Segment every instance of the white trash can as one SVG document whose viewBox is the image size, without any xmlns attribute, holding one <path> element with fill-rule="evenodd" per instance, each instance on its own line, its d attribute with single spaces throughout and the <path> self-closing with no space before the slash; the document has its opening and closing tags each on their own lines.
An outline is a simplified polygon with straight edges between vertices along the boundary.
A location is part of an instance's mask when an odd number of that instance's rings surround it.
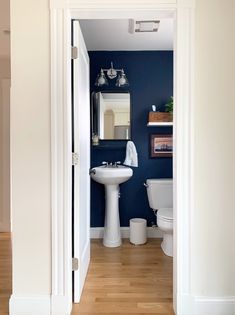
<svg viewBox="0 0 235 315">
<path fill-rule="evenodd" d="M 130 220 L 130 242 L 135 245 L 139 245 L 144 244 L 147 242 L 147 222 L 145 219 L 139 218 L 134 218 Z"/>
</svg>

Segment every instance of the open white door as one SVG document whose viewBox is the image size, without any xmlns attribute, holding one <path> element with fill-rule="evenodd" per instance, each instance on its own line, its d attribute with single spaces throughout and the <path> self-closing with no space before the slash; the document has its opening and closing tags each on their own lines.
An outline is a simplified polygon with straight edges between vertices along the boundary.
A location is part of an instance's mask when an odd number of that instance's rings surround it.
<svg viewBox="0 0 235 315">
<path fill-rule="evenodd" d="M 90 107 L 89 84 L 89 59 L 85 44 L 78 21 L 73 21 L 72 31 L 73 33 L 73 46 L 75 51 L 72 68 L 73 82 L 73 91 L 72 95 L 73 101 L 72 119 L 73 123 L 72 139 L 73 144 L 72 151 L 77 154 L 77 161 L 75 161 L 73 168 L 73 223 L 73 257 L 78 258 L 78 269 L 73 272 L 73 297 L 74 303 L 79 303 L 90 260 L 90 178 L 89 174 L 90 162 Z"/>
</svg>

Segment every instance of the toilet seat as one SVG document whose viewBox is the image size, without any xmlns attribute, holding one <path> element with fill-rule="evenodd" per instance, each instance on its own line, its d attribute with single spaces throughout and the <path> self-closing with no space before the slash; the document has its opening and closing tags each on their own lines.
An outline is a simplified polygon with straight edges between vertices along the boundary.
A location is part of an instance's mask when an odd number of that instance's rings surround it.
<svg viewBox="0 0 235 315">
<path fill-rule="evenodd" d="M 173 221 L 173 208 L 162 208 L 158 210 L 157 215 L 158 218 L 163 220 L 166 221 Z"/>
</svg>

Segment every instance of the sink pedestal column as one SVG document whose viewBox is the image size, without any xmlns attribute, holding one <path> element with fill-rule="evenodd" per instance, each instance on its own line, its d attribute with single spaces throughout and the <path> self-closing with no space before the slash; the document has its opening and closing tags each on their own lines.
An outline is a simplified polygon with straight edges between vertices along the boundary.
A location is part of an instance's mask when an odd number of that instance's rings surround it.
<svg viewBox="0 0 235 315">
<path fill-rule="evenodd" d="M 106 200 L 105 215 L 105 223 L 104 230 L 103 245 L 107 247 L 117 247 L 121 245 L 120 221 L 119 216 L 119 185 L 115 184 L 114 185 L 110 184 L 109 185 L 105 185 L 105 196 Z"/>
</svg>

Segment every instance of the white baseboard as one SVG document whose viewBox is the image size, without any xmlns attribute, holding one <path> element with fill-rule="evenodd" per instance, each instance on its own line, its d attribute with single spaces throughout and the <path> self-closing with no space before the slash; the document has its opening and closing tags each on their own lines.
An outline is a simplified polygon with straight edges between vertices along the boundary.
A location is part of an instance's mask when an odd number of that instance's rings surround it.
<svg viewBox="0 0 235 315">
<path fill-rule="evenodd" d="M 235 313 L 235 296 L 231 296 L 233 297 L 195 297 L 194 300 L 194 315 L 234 315 Z"/>
<path fill-rule="evenodd" d="M 103 238 L 104 227 L 94 227 L 90 229 L 90 238 L 97 239 Z M 156 227 L 147 227 L 147 237 L 150 238 L 162 238 L 162 232 Z M 122 238 L 129 238 L 130 234 L 129 227 L 121 227 L 121 234 Z"/>
<path fill-rule="evenodd" d="M 51 300 L 51 314 L 49 315 L 70 315 L 72 310 L 72 303 L 71 298 L 68 297 L 70 296 L 52 295 Z"/>
<path fill-rule="evenodd" d="M 12 295 L 10 299 L 10 315 L 50 315 L 51 313 L 51 296 L 49 295 L 22 296 Z"/>
<path fill-rule="evenodd" d="M 183 293 L 180 295 L 181 294 L 177 294 L 177 301 L 175 301 L 174 308 L 175 314 L 180 315 L 195 315 L 194 310 L 194 306 L 193 304 L 194 300 L 192 295 L 191 294 Z"/>
</svg>

